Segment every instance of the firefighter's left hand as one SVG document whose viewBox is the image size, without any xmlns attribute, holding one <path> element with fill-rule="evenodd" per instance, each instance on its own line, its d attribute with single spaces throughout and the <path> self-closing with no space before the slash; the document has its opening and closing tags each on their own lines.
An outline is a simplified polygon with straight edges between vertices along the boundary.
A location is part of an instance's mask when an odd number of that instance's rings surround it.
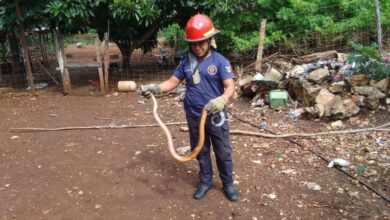
<svg viewBox="0 0 390 220">
<path fill-rule="evenodd" d="M 228 98 L 223 95 L 220 96 L 211 100 L 206 104 L 205 108 L 210 112 L 213 114 L 215 114 L 223 110 L 228 102 Z"/>
</svg>

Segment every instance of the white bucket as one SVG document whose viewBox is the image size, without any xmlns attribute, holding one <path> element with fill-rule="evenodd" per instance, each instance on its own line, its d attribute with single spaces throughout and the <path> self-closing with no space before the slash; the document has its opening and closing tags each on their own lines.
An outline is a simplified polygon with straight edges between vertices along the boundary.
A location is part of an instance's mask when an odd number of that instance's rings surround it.
<svg viewBox="0 0 390 220">
<path fill-rule="evenodd" d="M 123 92 L 132 92 L 136 91 L 136 83 L 133 81 L 118 81 L 118 91 Z"/>
</svg>

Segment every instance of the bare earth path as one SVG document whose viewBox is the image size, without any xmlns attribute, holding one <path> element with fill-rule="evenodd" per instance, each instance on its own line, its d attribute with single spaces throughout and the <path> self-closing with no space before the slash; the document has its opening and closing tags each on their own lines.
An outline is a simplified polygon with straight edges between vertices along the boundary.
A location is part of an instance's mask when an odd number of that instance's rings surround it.
<svg viewBox="0 0 390 220">
<path fill-rule="evenodd" d="M 191 199 L 196 185 L 198 168 L 196 161 L 183 164 L 175 161 L 169 154 L 163 134 L 159 128 L 114 129 L 11 133 L 8 128 L 25 127 L 53 127 L 138 124 L 155 124 L 152 114 L 152 102 L 148 100 L 145 104 L 139 104 L 140 97 L 136 94 L 123 94 L 106 96 L 66 96 L 49 90 L 39 91 L 39 96 L 34 98 L 28 95 L 0 95 L 0 219 L 224 219 L 390 219 L 390 206 L 384 200 L 336 170 L 327 168 L 327 164 L 307 150 L 283 140 L 241 136 L 231 136 L 234 153 L 235 178 L 241 197 L 240 201 L 231 204 L 223 195 L 217 171 L 214 180 L 214 187 L 204 200 L 198 201 Z M 376 144 L 379 137 L 388 137 L 388 133 L 369 133 L 336 137 L 325 137 L 300 140 L 305 146 L 330 158 L 337 156 L 350 160 L 353 166 L 348 171 L 390 196 L 389 167 L 376 165 L 386 163 L 380 155 L 389 156 L 388 140 L 383 147 Z M 264 118 L 267 122 L 267 128 L 281 133 L 326 131 L 330 122 L 301 119 L 295 122 L 288 118 L 286 111 L 267 110 Z M 164 122 L 186 121 L 182 107 L 174 102 L 174 97 L 159 98 L 159 113 Z M 257 111 L 251 111 L 247 100 L 236 100 L 229 110 L 255 124 L 261 121 Z M 377 125 L 390 120 L 389 112 L 358 115 L 359 120 L 370 119 L 370 125 Z M 170 126 L 176 146 L 183 147 L 188 145 L 188 134 L 179 131 L 179 126 Z M 230 128 L 243 130 L 260 131 L 232 118 Z M 307 182 L 314 182 L 322 187 L 318 192 L 307 187 Z M 378 159 L 367 158 L 371 149 L 377 151 Z M 366 170 L 360 173 L 355 171 L 364 164 Z M 349 127 L 353 126 L 347 121 L 343 122 Z M 372 175 L 367 175 L 373 170 L 377 172 Z"/>
</svg>

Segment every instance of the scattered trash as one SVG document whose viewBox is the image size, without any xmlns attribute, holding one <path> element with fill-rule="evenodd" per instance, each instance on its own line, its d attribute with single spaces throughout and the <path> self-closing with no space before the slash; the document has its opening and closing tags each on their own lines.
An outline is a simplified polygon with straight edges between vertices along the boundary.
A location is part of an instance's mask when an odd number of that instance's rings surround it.
<svg viewBox="0 0 390 220">
<path fill-rule="evenodd" d="M 253 77 L 251 80 L 254 81 L 259 81 L 264 80 L 264 76 L 260 73 L 258 73 L 254 76 Z"/>
<path fill-rule="evenodd" d="M 263 98 L 262 100 L 261 98 L 257 100 L 256 101 L 251 103 L 251 106 L 254 107 L 261 107 L 265 106 L 265 102 Z"/>
<path fill-rule="evenodd" d="M 328 167 L 329 168 L 331 168 L 335 166 L 336 164 L 336 166 L 345 167 L 349 166 L 351 163 L 348 161 L 343 159 L 337 158 L 338 159 L 334 159 L 329 162 Z"/>
<path fill-rule="evenodd" d="M 20 137 L 16 135 L 13 136 L 9 139 L 18 139 Z"/>
<path fill-rule="evenodd" d="M 320 191 L 321 189 L 321 185 L 320 187 L 317 183 L 311 182 L 310 182 L 305 185 L 309 188 L 308 189 L 316 191 Z"/>
<path fill-rule="evenodd" d="M 358 173 L 362 173 L 363 172 L 367 169 L 366 168 L 365 166 L 362 166 L 358 168 L 357 171 Z"/>
<path fill-rule="evenodd" d="M 289 117 L 294 121 L 298 120 L 299 117 L 304 113 L 304 109 L 302 108 L 297 108 L 299 109 L 294 109 L 289 111 Z"/>
<path fill-rule="evenodd" d="M 259 160 L 253 160 L 252 162 L 257 164 L 261 164 L 261 161 Z"/>
<path fill-rule="evenodd" d="M 42 89 L 48 86 L 48 84 L 46 83 L 36 83 L 34 86 L 35 89 Z M 30 85 L 26 90 L 30 90 L 31 89 Z"/>
<path fill-rule="evenodd" d="M 359 195 L 358 191 L 353 192 L 349 191 L 347 193 L 348 195 L 351 199 L 356 198 L 354 199 L 359 199 L 359 197 L 358 193 Z"/>
<path fill-rule="evenodd" d="M 387 140 L 383 138 L 380 138 L 376 140 L 376 144 L 380 146 L 381 147 L 385 147 L 387 142 L 390 142 L 390 138 L 389 140 Z"/>
<path fill-rule="evenodd" d="M 76 45 L 77 48 L 83 48 L 84 46 L 85 45 L 81 42 L 77 42 Z"/>
<path fill-rule="evenodd" d="M 264 108 L 263 110 L 262 108 L 259 112 L 260 116 L 264 116 L 265 114 Z"/>
<path fill-rule="evenodd" d="M 338 121 L 335 121 L 331 123 L 331 127 L 334 129 L 338 129 L 343 127 L 343 124 L 341 120 L 336 120 Z"/>
<path fill-rule="evenodd" d="M 266 122 L 261 122 L 259 125 L 260 130 L 261 129 L 265 129 L 267 125 Z"/>
<path fill-rule="evenodd" d="M 262 195 L 273 200 L 277 198 L 277 196 L 275 192 L 273 192 L 269 194 L 264 194 Z"/>
<path fill-rule="evenodd" d="M 137 104 L 145 104 L 146 103 L 146 99 L 144 98 L 143 98 L 137 102 L 139 103 Z"/>
<path fill-rule="evenodd" d="M 296 175 L 297 173 L 298 172 L 293 169 L 285 169 L 287 170 L 282 170 L 281 173 L 284 174 L 292 176 L 290 175 Z"/>
<path fill-rule="evenodd" d="M 183 146 L 185 147 L 180 147 L 176 149 L 177 152 L 182 155 L 191 150 L 191 147 L 189 146 Z"/>
<path fill-rule="evenodd" d="M 271 90 L 269 93 L 269 99 L 270 107 L 272 108 L 276 108 L 282 106 L 282 107 L 287 106 L 288 95 L 287 91 L 283 90 Z"/>
</svg>

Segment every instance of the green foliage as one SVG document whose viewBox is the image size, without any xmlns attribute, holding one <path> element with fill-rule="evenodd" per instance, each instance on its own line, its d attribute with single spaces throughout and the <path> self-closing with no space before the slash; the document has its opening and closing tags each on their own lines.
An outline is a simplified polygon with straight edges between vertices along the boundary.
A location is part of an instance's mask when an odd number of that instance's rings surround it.
<svg viewBox="0 0 390 220">
<path fill-rule="evenodd" d="M 341 36 L 340 42 L 346 42 L 355 32 L 366 32 L 370 36 L 374 36 L 375 26 L 375 16 L 373 2 L 372 0 L 307 0 L 243 0 L 221 1 L 209 0 L 208 7 L 212 9 L 212 16 L 217 27 L 222 30 L 221 36 L 227 39 L 223 41 L 233 41 L 226 44 L 226 49 L 230 50 L 243 51 L 247 50 L 249 43 L 253 41 L 248 36 L 258 32 L 261 19 L 267 19 L 266 45 L 274 45 L 280 42 L 284 42 L 288 45 L 294 46 L 297 42 L 305 42 L 310 45 L 315 49 L 317 37 L 327 37 L 333 39 L 332 36 Z M 390 0 L 381 1 L 382 28 L 385 30 L 390 28 Z M 252 49 L 256 47 L 257 41 L 253 39 L 254 44 Z M 229 34 L 232 32 L 237 34 Z"/>
<path fill-rule="evenodd" d="M 357 54 L 350 54 L 348 57 L 348 63 L 355 63 L 354 73 L 365 74 L 369 75 L 375 80 L 380 80 L 389 76 L 390 74 L 390 66 L 389 64 L 378 62 L 380 61 L 380 57 L 377 51 L 378 45 L 375 43 L 373 43 L 369 46 L 364 46 L 360 44 L 357 44 L 353 42 L 348 43 L 356 50 Z"/>
<path fill-rule="evenodd" d="M 360 44 L 357 44 L 351 41 L 349 43 L 350 47 L 351 46 L 360 54 L 364 57 L 368 59 L 370 58 L 373 59 L 380 61 L 381 59 L 381 58 L 378 52 L 377 53 L 378 46 L 376 43 L 372 43 L 370 46 L 364 46 Z"/>
<path fill-rule="evenodd" d="M 315 50 L 321 44 L 320 40 L 324 37 L 337 38 L 339 42 L 346 43 L 356 32 L 365 32 L 368 37 L 361 41 L 371 40 L 375 34 L 375 14 L 372 0 L 228 0 L 173 0 L 169 1 L 159 0 L 19 0 L 23 16 L 21 20 L 16 18 L 14 1 L 9 0 L 0 5 L 0 31 L 17 30 L 19 22 L 23 22 L 26 29 L 45 27 L 56 28 L 65 33 L 85 33 L 91 28 L 96 30 L 101 38 L 110 26 L 110 38 L 121 46 L 122 51 L 126 47 L 131 51 L 135 48 L 142 48 L 145 52 L 156 46 L 156 39 L 158 31 L 163 30 L 162 32 L 170 43 L 174 35 L 179 31 L 179 42 L 185 47 L 183 31 L 184 25 L 191 16 L 197 13 L 204 13 L 209 15 L 213 20 L 216 27 L 222 31 L 217 37 L 218 49 L 239 52 L 250 52 L 257 48 L 260 25 L 261 19 L 267 19 L 265 46 L 273 46 L 283 42 L 297 52 L 314 52 L 299 48 L 300 42 L 304 42 Z M 390 0 L 380 1 L 383 31 L 390 29 Z"/>
<path fill-rule="evenodd" d="M 183 40 L 185 36 L 185 32 L 184 31 L 179 25 L 180 24 L 175 23 L 161 30 L 158 35 L 161 37 L 165 37 L 170 47 L 174 48 L 174 38 L 177 34 L 177 39 L 179 46 L 178 44 L 179 49 L 183 49 L 187 47 L 187 43 Z"/>
</svg>

